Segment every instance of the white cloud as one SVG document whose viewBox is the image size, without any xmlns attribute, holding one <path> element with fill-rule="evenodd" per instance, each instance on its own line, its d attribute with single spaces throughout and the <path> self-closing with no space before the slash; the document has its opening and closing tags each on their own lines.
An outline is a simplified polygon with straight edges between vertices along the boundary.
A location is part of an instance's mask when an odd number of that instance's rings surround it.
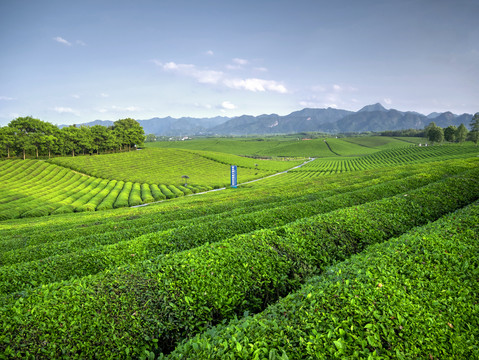
<svg viewBox="0 0 479 360">
<path fill-rule="evenodd" d="M 101 92 L 100 97 L 104 98 L 108 98 L 109 96 L 109 94 L 103 93 L 102 94 Z"/>
<path fill-rule="evenodd" d="M 239 58 L 235 58 L 234 57 L 233 62 L 239 65 L 246 65 L 250 62 L 248 60 Z"/>
<path fill-rule="evenodd" d="M 81 46 L 86 46 L 86 43 L 84 41 L 80 40 L 76 40 L 76 44 L 80 45 Z"/>
<path fill-rule="evenodd" d="M 78 116 L 79 116 L 79 113 L 75 110 L 69 107 L 60 107 L 58 106 L 53 109 L 53 110 L 58 113 L 61 114 L 72 114 Z"/>
<path fill-rule="evenodd" d="M 281 93 L 286 93 L 288 92 L 285 86 L 275 81 L 271 80 L 267 80 L 255 78 L 249 78 L 245 79 L 225 79 L 224 83 L 227 87 L 235 89 L 241 89 L 250 91 L 254 92 L 258 92 L 271 91 Z"/>
<path fill-rule="evenodd" d="M 230 64 L 226 65 L 226 68 L 230 70 L 237 70 L 242 68 L 243 66 L 248 64 L 249 62 L 248 60 L 239 58 L 235 58 L 231 61 L 233 61 L 233 64 Z"/>
<path fill-rule="evenodd" d="M 270 91 L 280 93 L 287 93 L 288 91 L 284 85 L 276 81 L 254 78 L 248 78 L 244 79 L 238 78 L 233 78 L 221 71 L 205 69 L 200 69 L 192 64 L 178 64 L 174 62 L 163 63 L 157 60 L 152 60 L 152 62 L 163 69 L 164 71 L 177 73 L 181 75 L 191 77 L 195 79 L 200 83 L 213 84 L 220 84 L 229 88 L 242 90 L 246 90 L 254 92 L 259 92 Z M 243 59 L 236 59 L 238 62 L 247 61 Z"/>
<path fill-rule="evenodd" d="M 65 45 L 69 46 L 73 45 L 70 42 L 63 38 L 59 36 L 58 36 L 54 38 L 52 38 L 56 41 L 60 43 Z"/>
<path fill-rule="evenodd" d="M 217 84 L 224 75 L 221 71 L 210 70 L 206 70 L 198 69 L 195 65 L 189 64 L 177 64 L 174 62 L 169 62 L 164 64 L 158 61 L 154 61 L 155 64 L 162 67 L 166 71 L 170 71 L 178 73 L 182 75 L 191 77 L 195 78 L 199 83 Z"/>
<path fill-rule="evenodd" d="M 261 72 L 266 72 L 269 70 L 265 67 L 255 67 L 254 70 Z"/>
<path fill-rule="evenodd" d="M 342 87 L 340 85 L 334 84 L 333 86 L 333 90 L 338 92 L 342 90 Z"/>
<path fill-rule="evenodd" d="M 229 101 L 223 101 L 221 105 L 222 108 L 224 109 L 231 110 L 236 109 L 236 106 Z"/>
<path fill-rule="evenodd" d="M 392 100 L 389 98 L 384 98 L 383 100 L 385 104 L 390 105 L 392 104 Z"/>
<path fill-rule="evenodd" d="M 71 97 L 76 99 L 80 99 L 80 95 L 76 94 L 72 94 Z"/>
<path fill-rule="evenodd" d="M 143 110 L 139 107 L 135 106 L 126 106 L 124 107 L 112 105 L 112 106 L 101 108 L 97 110 L 101 113 L 116 112 L 133 112 Z"/>
<path fill-rule="evenodd" d="M 215 53 L 211 50 L 207 50 L 209 51 L 206 51 L 206 55 L 211 56 L 215 55 L 213 54 Z"/>
<path fill-rule="evenodd" d="M 194 106 L 198 108 L 207 109 L 212 109 L 212 105 L 208 104 L 206 104 L 194 103 Z"/>
<path fill-rule="evenodd" d="M 5 96 L 0 96 L 0 100 L 7 101 L 11 101 L 16 99 L 11 97 Z"/>
</svg>

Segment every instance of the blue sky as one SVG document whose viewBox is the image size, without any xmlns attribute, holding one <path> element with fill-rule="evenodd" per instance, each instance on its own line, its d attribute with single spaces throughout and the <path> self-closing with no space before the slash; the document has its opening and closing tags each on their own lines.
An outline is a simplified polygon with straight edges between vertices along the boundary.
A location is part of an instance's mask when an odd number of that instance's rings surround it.
<svg viewBox="0 0 479 360">
<path fill-rule="evenodd" d="M 190 1 L 184 0 L 79 1 L 57 0 L 0 0 L 0 126 L 19 116 L 31 116 L 57 124 L 76 124 L 101 119 L 115 120 L 127 117 L 138 119 L 191 116 L 200 117 L 251 115 L 275 113 L 283 115 L 307 107 L 321 108 L 334 107 L 355 111 L 366 105 L 379 102 L 387 108 L 417 111 L 423 113 L 451 111 L 457 114 L 479 112 L 479 1 L 451 0 L 353 1 L 293 0 Z"/>
</svg>

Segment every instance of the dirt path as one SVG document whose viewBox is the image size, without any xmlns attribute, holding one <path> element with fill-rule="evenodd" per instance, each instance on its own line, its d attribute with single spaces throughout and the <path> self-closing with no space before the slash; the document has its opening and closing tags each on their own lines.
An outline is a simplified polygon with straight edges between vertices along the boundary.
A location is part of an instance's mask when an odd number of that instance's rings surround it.
<svg viewBox="0 0 479 360">
<path fill-rule="evenodd" d="M 287 173 L 292 170 L 295 169 L 299 168 L 315 160 L 317 158 L 310 158 L 310 160 L 304 162 L 304 163 L 284 171 L 280 172 L 261 178 L 253 180 L 238 184 L 237 186 L 239 186 L 259 181 L 276 176 Z M 220 191 L 228 189 L 226 188 L 228 187 L 224 187 L 220 188 L 197 193 L 186 195 L 184 196 L 193 196 L 200 195 L 212 192 Z M 166 201 L 167 200 L 162 200 L 154 202 L 139 205 L 131 206 L 131 208 L 143 207 L 152 204 L 154 204 Z"/>
</svg>

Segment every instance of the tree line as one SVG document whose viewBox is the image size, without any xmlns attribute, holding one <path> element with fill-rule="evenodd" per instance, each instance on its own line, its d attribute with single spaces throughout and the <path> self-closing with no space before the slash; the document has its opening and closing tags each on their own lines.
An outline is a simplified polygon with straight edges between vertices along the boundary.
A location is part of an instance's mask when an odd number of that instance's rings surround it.
<svg viewBox="0 0 479 360">
<path fill-rule="evenodd" d="M 467 140 L 472 141 L 477 145 L 479 138 L 479 113 L 476 113 L 471 120 L 470 127 L 471 131 L 468 130 L 464 124 L 459 125 L 458 127 L 451 125 L 445 128 L 442 128 L 436 125 L 435 122 L 431 122 L 424 130 L 424 134 L 427 139 L 433 143 L 439 143 L 444 141 L 453 142 L 463 142 Z"/>
<path fill-rule="evenodd" d="M 423 129 L 412 129 L 394 130 L 384 131 L 379 134 L 382 136 L 390 136 L 395 137 L 399 136 L 422 137 L 433 143 L 440 143 L 444 141 L 451 142 L 457 142 L 459 143 L 467 141 L 473 141 L 477 146 L 479 139 L 479 113 L 476 113 L 471 120 L 470 125 L 470 132 L 463 123 L 457 127 L 453 125 L 443 128 L 437 126 L 435 122 L 431 122 Z"/>
<path fill-rule="evenodd" d="M 20 157 L 24 159 L 29 155 L 37 158 L 43 156 L 62 155 L 91 154 L 105 152 L 128 151 L 142 145 L 145 139 L 144 130 L 136 120 L 129 118 L 117 120 L 112 126 L 108 127 L 100 125 L 76 127 L 76 125 L 60 128 L 52 124 L 29 116 L 30 117 L 20 117 L 13 120 L 6 126 L 0 128 L 0 156 L 9 158 L 14 157 Z"/>
</svg>

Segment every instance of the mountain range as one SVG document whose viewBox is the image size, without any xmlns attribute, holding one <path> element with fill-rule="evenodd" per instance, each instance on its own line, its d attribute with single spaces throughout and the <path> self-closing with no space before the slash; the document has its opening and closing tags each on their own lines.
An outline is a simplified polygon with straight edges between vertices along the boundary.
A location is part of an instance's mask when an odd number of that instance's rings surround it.
<svg viewBox="0 0 479 360">
<path fill-rule="evenodd" d="M 313 108 L 307 108 L 282 116 L 274 114 L 254 116 L 246 115 L 231 118 L 227 117 L 199 118 L 186 117 L 178 118 L 167 117 L 138 120 L 146 134 L 169 136 L 214 135 L 247 135 L 286 134 L 304 132 L 346 133 L 355 132 L 377 132 L 389 130 L 416 129 L 422 129 L 433 121 L 436 125 L 444 128 L 450 125 L 459 126 L 462 122 L 467 128 L 472 118 L 471 114 L 456 115 L 450 112 L 438 113 L 433 113 L 426 115 L 411 111 L 404 112 L 393 109 L 387 109 L 378 103 L 372 105 L 368 105 L 356 112 L 332 108 L 321 109 Z M 88 126 L 97 125 L 111 126 L 113 121 L 96 120 L 92 122 L 83 124 Z"/>
</svg>

